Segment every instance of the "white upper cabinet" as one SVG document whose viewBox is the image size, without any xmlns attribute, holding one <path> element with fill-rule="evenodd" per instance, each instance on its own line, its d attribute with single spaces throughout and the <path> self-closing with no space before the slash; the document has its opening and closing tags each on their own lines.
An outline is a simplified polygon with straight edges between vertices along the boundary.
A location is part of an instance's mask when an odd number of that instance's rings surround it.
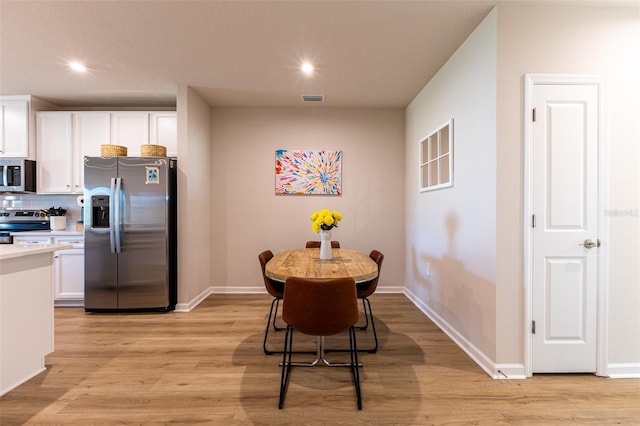
<svg viewBox="0 0 640 426">
<path fill-rule="evenodd" d="M 111 126 L 112 130 L 112 144 L 124 146 L 128 148 L 128 156 L 141 156 L 141 145 L 146 144 L 162 145 L 167 148 L 167 155 L 173 157 L 177 156 L 177 117 L 175 111 L 144 112 L 132 111 L 125 111 L 121 112 L 112 112 L 112 122 Z"/>
<path fill-rule="evenodd" d="M 66 194 L 83 193 L 84 156 L 101 156 L 101 145 L 110 144 L 125 146 L 128 150 L 128 156 L 140 156 L 142 144 L 154 144 L 166 146 L 168 156 L 177 157 L 177 131 L 175 111 L 160 111 L 156 112 L 142 111 L 49 111 L 37 113 L 37 193 Z"/>
<path fill-rule="evenodd" d="M 78 184 L 73 179 L 73 163 L 72 112 L 39 112 L 37 116 L 37 193 L 74 193 Z"/>
<path fill-rule="evenodd" d="M 2 100 L 0 103 L 0 157 L 20 157 L 25 158 L 29 157 L 29 108 L 28 101 L 16 100 Z"/>
<path fill-rule="evenodd" d="M 149 113 L 142 111 L 124 111 L 120 112 L 112 112 L 111 119 L 111 124 L 112 134 L 111 143 L 117 145 L 128 147 L 128 156 L 139 156 L 141 151 L 140 145 L 149 143 Z"/>
<path fill-rule="evenodd" d="M 84 156 L 100 156 L 100 148 L 102 144 L 110 144 L 111 121 L 109 112 L 41 112 L 37 114 L 37 150 L 38 154 L 37 169 L 37 193 L 83 193 Z"/>
<path fill-rule="evenodd" d="M 167 156 L 172 157 L 177 157 L 177 116 L 176 112 L 169 111 L 167 112 L 154 112 L 150 114 L 150 144 L 160 145 L 167 148 Z"/>
<path fill-rule="evenodd" d="M 111 121 L 109 112 L 97 112 L 89 111 L 87 112 L 72 112 L 73 118 L 74 176 L 77 183 L 77 192 L 83 192 L 84 172 L 84 156 L 101 156 L 101 145 L 110 143 L 111 135 Z"/>
</svg>

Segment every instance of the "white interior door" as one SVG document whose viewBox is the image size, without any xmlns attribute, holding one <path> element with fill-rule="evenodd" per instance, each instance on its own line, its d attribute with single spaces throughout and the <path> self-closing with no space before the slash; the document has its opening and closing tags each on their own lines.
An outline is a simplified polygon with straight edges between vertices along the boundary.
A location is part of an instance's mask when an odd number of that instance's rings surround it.
<svg viewBox="0 0 640 426">
<path fill-rule="evenodd" d="M 598 261 L 598 144 L 599 130 L 598 86 L 594 84 L 536 84 L 533 88 L 533 105 L 535 109 L 535 120 L 532 124 L 532 250 L 532 321 L 531 364 L 533 373 L 552 372 L 596 372 L 596 360 Z"/>
</svg>

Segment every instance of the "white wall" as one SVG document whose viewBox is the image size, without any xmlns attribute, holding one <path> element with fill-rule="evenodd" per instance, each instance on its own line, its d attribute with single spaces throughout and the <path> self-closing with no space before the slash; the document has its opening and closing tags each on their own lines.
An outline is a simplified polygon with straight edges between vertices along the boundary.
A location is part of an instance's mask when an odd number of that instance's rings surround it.
<svg viewBox="0 0 640 426">
<path fill-rule="evenodd" d="M 522 109 L 523 77 L 525 73 L 594 74 L 606 77 L 607 136 L 610 174 L 608 205 L 605 212 L 610 239 L 602 243 L 608 247 L 610 255 L 609 293 L 608 360 L 611 370 L 635 369 L 636 374 L 640 373 L 640 225 L 640 142 L 640 122 L 638 118 L 640 91 L 640 4 L 633 7 L 579 7 L 505 5 L 498 8 L 498 196 L 497 218 L 499 225 L 497 247 L 498 254 L 498 336 L 497 361 L 503 363 L 523 361 L 523 349 L 522 224 L 523 175 L 522 170 Z"/>
<path fill-rule="evenodd" d="M 196 303 L 199 296 L 205 295 L 211 284 L 211 264 L 212 258 L 210 213 L 212 209 L 211 173 L 210 108 L 191 87 L 179 86 L 177 97 L 178 135 L 178 284 L 178 303 L 177 310 L 188 310 Z"/>
<path fill-rule="evenodd" d="M 406 141 L 405 150 L 406 184 L 406 286 L 413 300 L 441 326 L 465 344 L 467 350 L 479 358 L 495 359 L 496 335 L 495 311 L 496 283 L 496 35 L 496 14 L 494 10 L 478 27 L 410 104 L 406 112 Z M 418 142 L 449 118 L 454 118 L 454 168 L 453 187 L 422 193 L 418 191 Z M 432 276 L 426 276 L 426 263 L 432 266 Z"/>
<path fill-rule="evenodd" d="M 523 77 L 525 73 L 579 74 L 601 75 L 606 78 L 607 135 L 609 167 L 608 203 L 604 212 L 609 239 L 603 242 L 609 250 L 608 293 L 603 296 L 608 308 L 608 337 L 607 366 L 609 374 L 640 374 L 640 218 L 639 125 L 637 101 L 640 97 L 640 5 L 631 7 L 594 7 L 509 4 L 494 9 L 407 108 L 406 148 L 407 168 L 407 288 L 411 297 L 487 370 L 524 365 L 523 218 Z M 417 141 L 451 116 L 455 119 L 454 188 L 419 195 L 417 189 Z M 425 276 L 426 262 L 435 264 L 432 277 Z"/>
<path fill-rule="evenodd" d="M 215 201 L 209 215 L 212 225 L 213 283 L 215 291 L 264 291 L 257 255 L 266 248 L 275 252 L 294 247 L 303 247 L 307 240 L 320 239 L 312 231 L 309 217 L 313 211 L 322 208 L 337 209 L 345 216 L 339 227 L 333 231 L 333 238 L 345 247 L 358 249 L 367 253 L 374 248 L 385 254 L 379 286 L 401 289 L 404 283 L 404 194 L 402 189 L 404 180 L 404 111 L 400 109 L 345 109 L 302 107 L 298 108 L 214 108 L 211 112 L 213 197 Z M 275 153 L 276 149 L 325 150 L 343 150 L 342 196 L 275 195 Z"/>
</svg>

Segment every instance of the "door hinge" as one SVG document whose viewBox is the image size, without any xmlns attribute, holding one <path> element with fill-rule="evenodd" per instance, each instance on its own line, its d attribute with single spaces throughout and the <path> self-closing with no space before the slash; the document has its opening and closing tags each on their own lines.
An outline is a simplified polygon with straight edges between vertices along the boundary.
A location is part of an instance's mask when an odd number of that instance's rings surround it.
<svg viewBox="0 0 640 426">
<path fill-rule="evenodd" d="M 536 217 L 534 213 L 532 216 L 532 220 L 531 224 L 532 228 L 535 228 L 536 226 Z"/>
<path fill-rule="evenodd" d="M 536 108 L 533 108 L 532 111 L 532 121 L 535 122 L 536 120 Z"/>
<path fill-rule="evenodd" d="M 534 321 L 532 321 L 531 328 L 531 332 L 532 334 L 536 334 L 536 322 Z"/>
</svg>

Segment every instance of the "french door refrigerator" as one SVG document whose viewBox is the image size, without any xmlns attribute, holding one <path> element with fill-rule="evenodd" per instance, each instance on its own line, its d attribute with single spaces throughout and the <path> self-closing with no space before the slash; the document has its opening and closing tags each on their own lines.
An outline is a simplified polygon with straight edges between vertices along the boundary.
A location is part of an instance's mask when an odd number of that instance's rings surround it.
<svg viewBox="0 0 640 426">
<path fill-rule="evenodd" d="M 174 311 L 177 297 L 176 240 L 176 159 L 160 157 L 84 157 L 84 223 L 85 245 L 85 298 L 84 307 L 86 312 L 143 311 Z"/>
</svg>

